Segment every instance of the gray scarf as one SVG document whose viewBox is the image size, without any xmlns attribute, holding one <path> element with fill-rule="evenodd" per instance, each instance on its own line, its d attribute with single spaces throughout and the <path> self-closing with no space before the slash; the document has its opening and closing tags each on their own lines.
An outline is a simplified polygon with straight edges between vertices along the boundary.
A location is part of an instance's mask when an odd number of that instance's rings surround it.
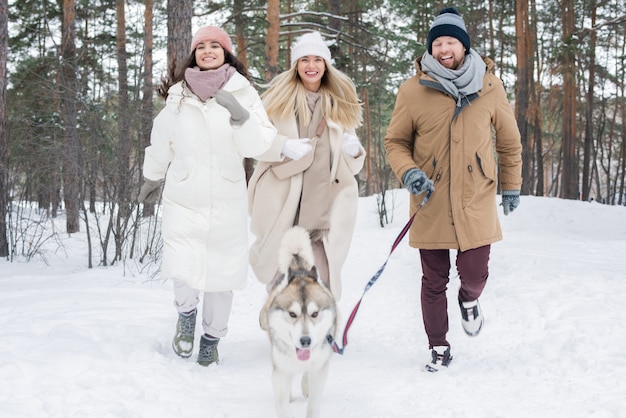
<svg viewBox="0 0 626 418">
<path fill-rule="evenodd" d="M 486 65 L 480 55 L 471 48 L 470 53 L 465 56 L 464 61 L 460 69 L 456 70 L 448 69 L 444 67 L 429 53 L 425 52 L 420 63 L 422 71 L 439 82 L 446 91 L 457 100 L 457 106 L 460 107 L 462 98 L 478 92 L 482 88 L 483 80 L 486 70 Z"/>
</svg>

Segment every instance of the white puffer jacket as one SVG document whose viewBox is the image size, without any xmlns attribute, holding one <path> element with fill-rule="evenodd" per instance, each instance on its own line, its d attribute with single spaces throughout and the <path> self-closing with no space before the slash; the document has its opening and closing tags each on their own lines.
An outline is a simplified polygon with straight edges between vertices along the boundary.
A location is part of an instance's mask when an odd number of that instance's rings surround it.
<svg viewBox="0 0 626 418">
<path fill-rule="evenodd" d="M 240 289 L 245 285 L 248 271 L 248 253 L 247 194 L 243 157 L 253 158 L 265 152 L 271 145 L 276 136 L 276 130 L 269 121 L 257 92 L 245 77 L 236 72 L 223 88 L 231 93 L 250 113 L 250 117 L 242 126 L 230 126 L 230 113 L 212 98 L 203 103 L 182 83 L 177 83 L 170 88 L 165 107 L 155 118 L 151 136 L 151 145 L 146 148 L 143 170 L 144 177 L 153 180 L 166 179 L 163 194 L 162 234 L 164 242 L 162 269 L 162 277 L 180 279 L 194 288 L 204 291 L 222 291 Z"/>
</svg>

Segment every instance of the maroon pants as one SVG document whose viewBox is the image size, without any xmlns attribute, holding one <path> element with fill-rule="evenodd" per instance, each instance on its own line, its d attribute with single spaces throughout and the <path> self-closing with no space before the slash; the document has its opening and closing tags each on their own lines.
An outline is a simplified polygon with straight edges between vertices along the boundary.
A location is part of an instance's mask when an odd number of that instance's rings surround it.
<svg viewBox="0 0 626 418">
<path fill-rule="evenodd" d="M 446 336 L 448 329 L 447 299 L 446 295 L 447 285 L 449 281 L 450 264 L 450 251 L 446 249 L 442 250 L 428 250 L 420 249 L 420 254 L 423 274 L 422 278 L 421 295 L 422 314 L 426 333 L 428 337 L 430 349 L 434 346 L 449 346 Z M 460 286 L 458 297 L 459 301 L 472 301 L 478 299 L 485 287 L 488 276 L 488 264 L 491 245 L 488 245 L 462 252 L 458 251 L 456 259 L 456 265 L 460 280 Z"/>
</svg>

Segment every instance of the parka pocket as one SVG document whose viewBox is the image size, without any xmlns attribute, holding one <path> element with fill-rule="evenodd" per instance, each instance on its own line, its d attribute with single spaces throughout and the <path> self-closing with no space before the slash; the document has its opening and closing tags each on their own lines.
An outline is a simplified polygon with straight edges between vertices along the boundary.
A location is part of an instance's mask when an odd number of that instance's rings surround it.
<svg viewBox="0 0 626 418">
<path fill-rule="evenodd" d="M 477 152 L 476 155 L 477 162 L 482 174 L 489 180 L 493 182 L 497 181 L 497 171 L 495 161 L 495 157 L 491 156 L 482 156 L 481 153 Z"/>
<path fill-rule="evenodd" d="M 418 168 L 422 170 L 430 179 L 434 180 L 435 174 L 437 170 L 437 159 L 433 156 L 423 161 L 419 161 L 415 160 L 415 155 L 414 160 Z"/>
<path fill-rule="evenodd" d="M 184 181 L 188 179 L 194 163 L 194 159 L 190 157 L 184 157 L 186 158 L 177 159 L 173 161 L 169 169 L 168 174 L 175 182 L 180 182 Z"/>
<path fill-rule="evenodd" d="M 236 167 L 220 167 L 219 171 L 222 178 L 232 183 L 236 183 L 245 180 L 245 172 L 242 168 Z"/>
<path fill-rule="evenodd" d="M 472 163 L 471 158 L 467 165 L 464 177 L 463 194 L 463 207 L 466 208 L 479 202 L 483 201 L 485 195 L 489 194 L 492 187 L 494 187 L 497 180 L 497 174 L 495 161 L 493 156 L 486 156 L 477 151 L 475 154 L 476 161 Z"/>
</svg>

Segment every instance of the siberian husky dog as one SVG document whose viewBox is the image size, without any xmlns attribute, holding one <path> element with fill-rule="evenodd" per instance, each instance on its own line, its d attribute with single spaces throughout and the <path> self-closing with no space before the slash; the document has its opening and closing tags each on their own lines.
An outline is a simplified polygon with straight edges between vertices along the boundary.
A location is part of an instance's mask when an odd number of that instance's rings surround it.
<svg viewBox="0 0 626 418">
<path fill-rule="evenodd" d="M 279 252 L 279 272 L 281 276 L 276 281 L 260 314 L 260 324 L 262 329 L 266 330 L 269 336 L 273 369 L 272 376 L 276 410 L 279 418 L 285 418 L 294 416 L 289 404 L 292 399 L 291 392 L 293 378 L 297 375 L 302 374 L 301 386 L 303 395 L 308 398 L 306 418 L 315 418 L 320 416 L 320 403 L 328 372 L 329 363 L 333 350 L 327 338 L 330 334 L 334 339 L 337 328 L 337 305 L 328 287 L 324 285 L 319 277 L 315 266 L 309 233 L 304 228 L 294 227 L 284 234 Z"/>
</svg>

